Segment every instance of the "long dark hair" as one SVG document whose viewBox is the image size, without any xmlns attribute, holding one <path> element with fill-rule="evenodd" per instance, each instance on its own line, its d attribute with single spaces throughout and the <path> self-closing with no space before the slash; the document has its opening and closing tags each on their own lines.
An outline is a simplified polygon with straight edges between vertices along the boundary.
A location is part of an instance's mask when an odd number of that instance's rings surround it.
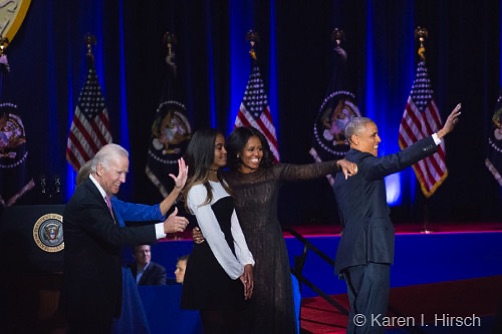
<svg viewBox="0 0 502 334">
<path fill-rule="evenodd" d="M 267 140 L 259 130 L 253 127 L 250 126 L 246 127 L 241 127 L 235 128 L 226 141 L 227 157 L 227 164 L 230 170 L 237 170 L 243 164 L 239 156 L 250 138 L 255 136 L 258 137 L 261 143 L 263 152 L 263 157 L 260 163 L 260 167 L 268 167 L 272 166 L 274 162 L 274 158 Z"/>
<path fill-rule="evenodd" d="M 224 135 L 219 131 L 212 128 L 208 128 L 195 131 L 194 132 L 187 147 L 184 157 L 188 167 L 188 179 L 183 192 L 185 207 L 187 206 L 187 196 L 190 189 L 197 184 L 203 184 L 207 191 L 207 196 L 204 204 L 210 203 L 213 197 L 212 189 L 209 183 L 209 177 L 210 169 L 214 161 L 215 151 L 215 142 L 218 135 Z M 217 174 L 218 179 L 227 192 L 231 193 L 229 188 L 222 178 L 219 170 Z"/>
</svg>

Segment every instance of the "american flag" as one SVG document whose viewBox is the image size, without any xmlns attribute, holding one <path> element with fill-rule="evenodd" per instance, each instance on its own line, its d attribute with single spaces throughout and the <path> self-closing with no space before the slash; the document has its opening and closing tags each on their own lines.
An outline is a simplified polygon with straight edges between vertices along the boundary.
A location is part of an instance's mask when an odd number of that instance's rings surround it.
<svg viewBox="0 0 502 334">
<path fill-rule="evenodd" d="M 488 139 L 489 148 L 488 149 L 488 155 L 485 161 L 486 166 L 496 179 L 500 186 L 502 186 L 502 118 L 502 90 L 501 90 L 497 101 L 494 113 L 491 120 L 492 122 L 492 127 L 489 134 Z"/>
<path fill-rule="evenodd" d="M 439 112 L 433 98 L 433 93 L 424 60 L 420 60 L 417 66 L 416 75 L 404 112 L 399 129 L 399 146 L 404 149 L 419 140 L 429 136 L 438 131 L 442 126 Z M 446 157 L 444 141 L 442 141 L 437 152 L 413 165 L 414 170 L 421 187 L 424 197 L 431 197 L 448 175 L 446 164 Z"/>
<path fill-rule="evenodd" d="M 254 64 L 247 84 L 243 99 L 240 105 L 239 111 L 235 120 L 234 127 L 248 126 L 252 126 L 259 130 L 266 138 L 273 154 L 275 162 L 279 162 L 279 154 L 276 133 L 268 102 L 267 96 L 265 92 L 264 83 L 262 79 L 259 66 L 256 64 L 256 60 L 253 59 Z"/>
<path fill-rule="evenodd" d="M 67 143 L 66 154 L 67 160 L 77 172 L 82 165 L 93 157 L 101 147 L 108 143 L 112 143 L 112 136 L 110 130 L 110 123 L 102 92 L 94 66 L 90 64 L 86 80 L 79 97 L 69 134 Z"/>
</svg>

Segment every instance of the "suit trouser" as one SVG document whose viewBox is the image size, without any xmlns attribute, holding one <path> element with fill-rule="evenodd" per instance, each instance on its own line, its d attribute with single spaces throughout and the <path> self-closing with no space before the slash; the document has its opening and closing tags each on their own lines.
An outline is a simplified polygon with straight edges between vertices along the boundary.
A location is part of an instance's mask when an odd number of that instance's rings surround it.
<svg viewBox="0 0 502 334">
<path fill-rule="evenodd" d="M 380 325 L 387 313 L 390 279 L 390 264 L 370 263 L 366 265 L 355 266 L 347 268 L 342 272 L 347 285 L 347 290 L 349 298 L 350 309 L 347 329 L 347 333 L 384 333 L 385 327 Z"/>
</svg>

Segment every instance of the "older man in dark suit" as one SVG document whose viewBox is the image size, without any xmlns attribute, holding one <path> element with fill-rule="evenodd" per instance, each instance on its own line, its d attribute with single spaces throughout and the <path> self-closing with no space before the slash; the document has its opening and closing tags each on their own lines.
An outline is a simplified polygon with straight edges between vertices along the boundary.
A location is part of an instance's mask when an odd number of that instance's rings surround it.
<svg viewBox="0 0 502 334">
<path fill-rule="evenodd" d="M 394 258 L 394 228 L 389 216 L 389 208 L 387 204 L 384 177 L 401 170 L 436 152 L 442 138 L 453 130 L 459 118 L 461 107 L 459 103 L 449 116 L 443 128 L 431 136 L 417 142 L 399 153 L 378 157 L 378 146 L 381 141 L 376 124 L 371 119 L 364 117 L 353 118 L 344 129 L 351 148 L 344 159 L 357 163 L 358 173 L 354 176 L 345 180 L 342 174 L 337 174 L 334 185 L 334 189 L 343 229 L 335 260 L 335 272 L 343 277 L 346 281 L 350 304 L 349 321 L 346 333 L 379 333 L 384 331 L 384 327 L 379 325 L 386 315 L 390 282 L 390 267 Z"/>
<path fill-rule="evenodd" d="M 121 246 L 156 242 L 157 239 L 165 237 L 167 233 L 183 231 L 189 223 L 186 218 L 172 215 L 164 222 L 152 225 L 129 228 L 121 228 L 117 223 L 110 202 L 110 197 L 118 192 L 121 184 L 125 182 L 129 166 L 128 152 L 117 144 L 108 144 L 101 149 L 93 159 L 90 176 L 76 189 L 72 197 L 66 205 L 63 214 L 64 223 L 63 228 L 65 246 L 63 283 L 60 304 L 69 326 L 68 333 L 111 333 L 113 318 L 120 316 L 122 283 L 121 254 Z"/>
</svg>

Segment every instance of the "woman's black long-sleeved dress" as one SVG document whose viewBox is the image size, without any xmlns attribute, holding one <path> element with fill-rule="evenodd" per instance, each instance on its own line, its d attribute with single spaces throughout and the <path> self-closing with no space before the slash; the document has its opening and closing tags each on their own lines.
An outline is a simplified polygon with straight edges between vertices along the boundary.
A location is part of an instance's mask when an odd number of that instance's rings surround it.
<svg viewBox="0 0 502 334">
<path fill-rule="evenodd" d="M 336 161 L 327 162 L 304 165 L 278 164 L 268 168 L 260 168 L 254 172 L 246 174 L 235 171 L 229 171 L 224 176 L 233 191 L 235 207 L 249 249 L 255 258 L 254 279 L 254 295 L 252 299 L 253 306 L 249 315 L 252 320 L 252 333 L 262 334 L 266 333 L 291 334 L 296 333 L 296 323 L 290 266 L 287 250 L 277 213 L 277 203 L 279 188 L 283 181 L 305 180 L 317 178 L 337 171 Z"/>
</svg>

